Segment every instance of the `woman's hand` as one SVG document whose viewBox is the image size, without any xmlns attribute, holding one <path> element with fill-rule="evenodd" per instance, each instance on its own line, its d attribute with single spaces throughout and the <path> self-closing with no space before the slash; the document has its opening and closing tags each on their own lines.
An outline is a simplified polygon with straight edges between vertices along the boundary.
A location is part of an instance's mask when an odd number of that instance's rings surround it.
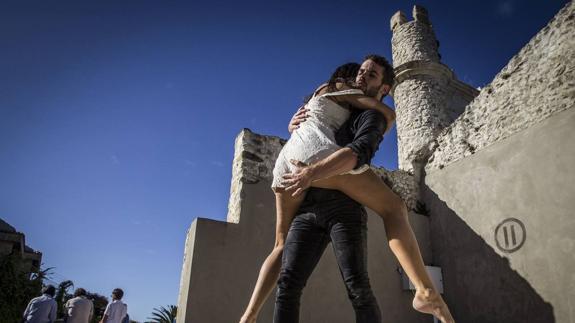
<svg viewBox="0 0 575 323">
<path fill-rule="evenodd" d="M 291 133 L 298 128 L 299 128 L 299 124 L 305 121 L 307 117 L 306 112 L 308 111 L 305 107 L 305 105 L 302 105 L 293 116 L 288 126 L 288 131 Z"/>
</svg>

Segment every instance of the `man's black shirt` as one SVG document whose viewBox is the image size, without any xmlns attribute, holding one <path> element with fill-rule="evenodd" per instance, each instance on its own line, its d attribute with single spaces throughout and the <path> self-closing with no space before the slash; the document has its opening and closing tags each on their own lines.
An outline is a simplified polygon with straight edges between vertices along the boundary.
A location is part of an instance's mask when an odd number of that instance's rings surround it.
<svg viewBox="0 0 575 323">
<path fill-rule="evenodd" d="M 350 117 L 339 130 L 335 134 L 336 143 L 341 146 L 351 148 L 357 155 L 358 159 L 355 168 L 359 168 L 365 164 L 370 164 L 373 157 L 378 149 L 384 133 L 386 129 L 386 120 L 382 114 L 374 110 L 363 110 L 353 109 Z"/>
</svg>

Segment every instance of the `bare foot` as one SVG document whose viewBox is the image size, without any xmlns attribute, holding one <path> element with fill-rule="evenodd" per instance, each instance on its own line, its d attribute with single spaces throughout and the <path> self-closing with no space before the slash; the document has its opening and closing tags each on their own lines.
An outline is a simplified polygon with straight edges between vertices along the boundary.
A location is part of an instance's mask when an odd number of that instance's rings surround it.
<svg viewBox="0 0 575 323">
<path fill-rule="evenodd" d="M 242 316 L 239 323 L 256 323 L 256 319 L 257 318 L 253 317 Z"/>
<path fill-rule="evenodd" d="M 414 298 L 412 304 L 414 309 L 420 312 L 433 315 L 438 318 L 441 322 L 446 323 L 455 323 L 455 321 L 451 315 L 449 310 L 446 304 L 443 300 L 440 294 L 433 290 L 428 288 L 420 290 L 417 290 Z"/>
</svg>

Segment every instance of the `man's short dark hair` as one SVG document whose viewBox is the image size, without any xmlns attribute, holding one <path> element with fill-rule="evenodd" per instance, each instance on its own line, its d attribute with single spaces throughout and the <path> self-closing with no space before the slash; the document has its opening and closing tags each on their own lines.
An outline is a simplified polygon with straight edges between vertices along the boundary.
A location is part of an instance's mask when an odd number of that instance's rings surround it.
<svg viewBox="0 0 575 323">
<path fill-rule="evenodd" d="M 382 84 L 387 84 L 385 85 L 393 86 L 395 75 L 393 67 L 387 60 L 385 57 L 373 54 L 372 54 L 365 56 L 364 61 L 369 60 L 373 61 L 375 63 L 383 68 L 383 77 Z"/>
<path fill-rule="evenodd" d="M 119 288 L 117 288 L 112 291 L 112 295 L 115 296 L 116 299 L 121 300 L 124 294 L 123 290 Z"/>
<path fill-rule="evenodd" d="M 54 297 L 56 289 L 55 288 L 53 285 L 47 285 L 42 288 L 42 294 L 46 294 L 52 297 Z"/>
<path fill-rule="evenodd" d="M 86 290 L 82 288 L 78 288 L 75 290 L 74 297 L 85 296 L 87 295 Z"/>
</svg>

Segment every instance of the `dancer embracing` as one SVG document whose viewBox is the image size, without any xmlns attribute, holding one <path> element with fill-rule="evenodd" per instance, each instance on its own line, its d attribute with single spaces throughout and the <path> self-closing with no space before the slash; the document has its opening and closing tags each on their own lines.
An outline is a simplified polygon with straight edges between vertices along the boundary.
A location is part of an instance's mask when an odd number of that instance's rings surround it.
<svg viewBox="0 0 575 323">
<path fill-rule="evenodd" d="M 240 322 L 255 322 L 261 308 L 277 282 L 278 286 L 274 322 L 298 322 L 301 291 L 328 243 L 332 242 L 358 322 L 381 322 L 381 316 L 367 276 L 365 244 L 366 234 L 366 215 L 362 205 L 374 210 L 383 220 L 390 248 L 416 288 L 413 305 L 416 310 L 434 315 L 443 322 L 454 322 L 445 303 L 433 285 L 424 265 L 415 236 L 408 221 L 405 203 L 368 167 L 385 131 L 389 130 L 395 119 L 395 112 L 380 101 L 389 91 L 393 81 L 393 69 L 383 57 L 370 54 L 361 65 L 351 63 L 339 67 L 327 83 L 320 86 L 306 105 L 296 113 L 290 124 L 291 136 L 280 152 L 274 169 L 272 186 L 276 199 L 276 241 L 273 249 L 262 265 L 251 299 Z M 347 139 L 338 138 L 340 127 L 349 129 Z"/>
</svg>

